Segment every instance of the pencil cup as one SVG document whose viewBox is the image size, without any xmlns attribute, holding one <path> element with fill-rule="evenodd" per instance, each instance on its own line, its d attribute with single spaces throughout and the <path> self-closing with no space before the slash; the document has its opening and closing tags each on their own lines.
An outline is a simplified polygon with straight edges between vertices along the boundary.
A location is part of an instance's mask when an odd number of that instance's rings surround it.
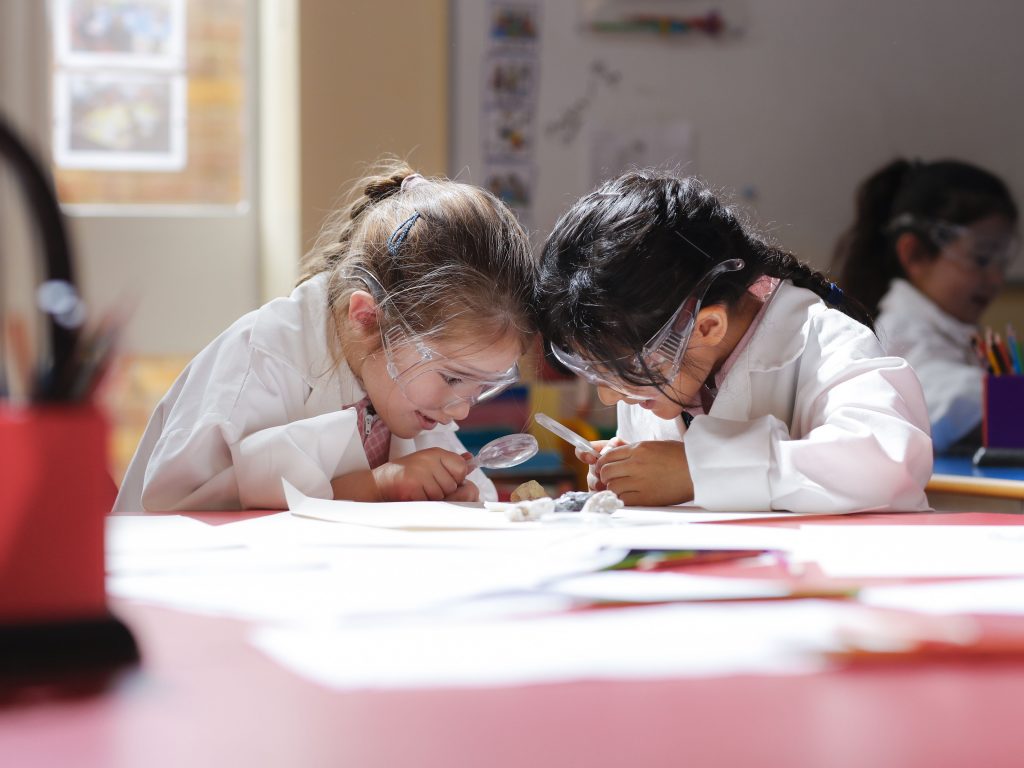
<svg viewBox="0 0 1024 768">
<path fill-rule="evenodd" d="M 75 310 L 80 310 L 68 237 L 58 202 L 47 172 L 0 114 L 0 158 L 9 164 L 24 196 L 40 241 L 47 282 L 62 294 L 61 301 L 35 301 L 47 319 L 49 352 L 34 369 L 33 381 L 26 382 L 32 404 L 19 408 L 0 400 L 0 684 L 51 682 L 60 676 L 104 673 L 139 659 L 138 649 L 130 630 L 107 610 L 104 580 L 104 520 L 114 500 L 114 487 L 106 471 L 107 426 L 101 414 L 85 397 L 96 378 L 89 359 L 97 351 L 82 345 Z M 0 399 L 8 393 L 5 354 L 0 351 Z"/>
<path fill-rule="evenodd" d="M 104 581 L 104 520 L 113 503 L 113 485 L 106 466 L 108 429 L 105 420 L 96 408 L 82 405 L 0 409 L 0 559 L 0 626 L 44 622 L 92 619 L 107 615 Z"/>
<path fill-rule="evenodd" d="M 984 378 L 983 391 L 983 447 L 975 454 L 974 463 L 981 465 L 1024 465 L 1024 376 L 990 376 Z"/>
</svg>

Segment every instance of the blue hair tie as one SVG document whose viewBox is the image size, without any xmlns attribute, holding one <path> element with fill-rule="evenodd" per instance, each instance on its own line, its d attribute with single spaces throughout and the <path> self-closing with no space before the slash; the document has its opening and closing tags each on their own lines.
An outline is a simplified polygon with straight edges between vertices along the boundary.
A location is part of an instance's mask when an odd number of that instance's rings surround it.
<svg viewBox="0 0 1024 768">
<path fill-rule="evenodd" d="M 833 306 L 838 306 L 842 304 L 844 299 L 844 294 L 842 290 L 834 281 L 829 284 L 829 291 L 825 301 Z"/>
<path fill-rule="evenodd" d="M 399 249 L 407 237 L 411 229 L 420 216 L 419 212 L 414 212 L 412 215 L 396 228 L 387 241 L 387 248 L 392 257 L 397 257 Z"/>
</svg>

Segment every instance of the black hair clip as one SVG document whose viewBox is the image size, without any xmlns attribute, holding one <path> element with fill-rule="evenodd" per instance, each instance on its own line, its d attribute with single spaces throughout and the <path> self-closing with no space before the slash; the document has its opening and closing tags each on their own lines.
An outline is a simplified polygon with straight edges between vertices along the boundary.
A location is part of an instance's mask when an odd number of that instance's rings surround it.
<svg viewBox="0 0 1024 768">
<path fill-rule="evenodd" d="M 827 303 L 833 306 L 840 306 L 844 300 L 844 294 L 841 288 L 836 283 L 832 282 L 829 285 L 829 291 L 826 299 Z"/>
<path fill-rule="evenodd" d="M 392 257 L 397 257 L 399 249 L 407 237 L 412 227 L 420 217 L 420 212 L 416 212 L 397 227 L 388 239 L 387 246 L 388 250 Z"/>
</svg>

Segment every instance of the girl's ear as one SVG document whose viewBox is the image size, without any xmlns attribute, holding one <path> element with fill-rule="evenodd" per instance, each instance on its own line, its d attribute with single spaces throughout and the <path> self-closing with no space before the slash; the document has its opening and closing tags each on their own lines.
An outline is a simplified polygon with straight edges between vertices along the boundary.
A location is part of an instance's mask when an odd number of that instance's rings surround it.
<svg viewBox="0 0 1024 768">
<path fill-rule="evenodd" d="M 714 304 L 703 308 L 698 312 L 691 337 L 691 346 L 710 347 L 718 345 L 724 338 L 728 329 L 728 314 L 724 305 Z"/>
<path fill-rule="evenodd" d="M 922 267 L 934 260 L 934 256 L 922 241 L 919 236 L 911 232 L 904 232 L 898 236 L 894 246 L 898 261 L 904 272 L 907 276 L 913 278 Z"/>
<path fill-rule="evenodd" d="M 352 328 L 366 335 L 375 334 L 378 328 L 377 305 L 372 296 L 366 291 L 358 290 L 350 294 L 347 317 Z"/>
</svg>

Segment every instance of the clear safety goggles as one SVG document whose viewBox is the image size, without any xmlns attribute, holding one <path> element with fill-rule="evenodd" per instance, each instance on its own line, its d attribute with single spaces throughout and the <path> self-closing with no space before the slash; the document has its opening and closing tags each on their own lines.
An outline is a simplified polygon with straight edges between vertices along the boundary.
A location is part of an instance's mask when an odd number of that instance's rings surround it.
<svg viewBox="0 0 1024 768">
<path fill-rule="evenodd" d="M 921 220 L 910 214 L 903 214 L 894 219 L 890 226 L 892 230 L 910 229 L 923 232 L 940 251 L 941 256 L 972 270 L 1003 275 L 1018 255 L 1020 244 L 1019 239 L 1014 235 L 999 237 L 987 237 L 976 232 L 969 227 L 939 220 Z"/>
<path fill-rule="evenodd" d="M 426 343 L 420 334 L 413 331 L 397 311 L 393 309 L 391 313 L 396 319 L 385 329 L 385 322 L 380 323 L 383 350 L 385 354 L 387 372 L 408 400 L 421 409 L 433 411 L 454 409 L 466 405 L 471 406 L 478 402 L 495 396 L 519 379 L 518 363 L 501 373 L 481 371 L 440 354 Z M 383 316 L 387 294 L 380 282 L 369 271 L 356 266 L 349 276 L 364 283 L 377 304 L 379 315 Z"/>
<path fill-rule="evenodd" d="M 609 388 L 632 399 L 646 399 L 642 388 L 630 385 L 616 378 L 611 372 L 622 368 L 638 378 L 650 377 L 652 373 L 666 382 L 674 381 L 681 369 L 684 355 L 689 343 L 696 317 L 700 310 L 706 293 L 715 279 L 724 273 L 741 270 L 745 265 L 743 259 L 731 259 L 718 264 L 708 271 L 681 303 L 679 307 L 663 326 L 654 334 L 639 353 L 615 361 L 616 365 L 588 360 L 551 344 L 552 355 L 563 365 L 592 384 Z M 659 387 L 657 383 L 652 380 L 651 387 Z"/>
</svg>

